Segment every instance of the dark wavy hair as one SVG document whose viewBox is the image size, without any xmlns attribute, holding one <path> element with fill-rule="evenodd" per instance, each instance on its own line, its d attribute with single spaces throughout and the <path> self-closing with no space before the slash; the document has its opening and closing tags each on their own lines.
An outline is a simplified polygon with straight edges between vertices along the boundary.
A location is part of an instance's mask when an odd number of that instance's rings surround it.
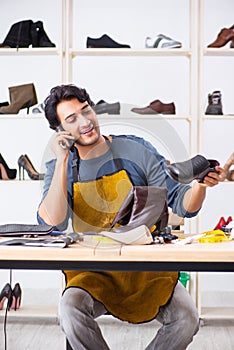
<svg viewBox="0 0 234 350">
<path fill-rule="evenodd" d="M 72 84 L 67 84 L 69 85 L 62 85 L 54 87 L 50 90 L 50 94 L 49 95 L 45 100 L 44 102 L 45 106 L 45 116 L 49 123 L 50 128 L 54 130 L 60 125 L 60 122 L 57 113 L 56 109 L 58 103 L 64 100 L 68 101 L 75 98 L 80 102 L 84 102 L 87 101 L 90 106 L 94 106 L 94 102 L 91 100 L 89 95 L 84 88 L 80 88 Z"/>
</svg>

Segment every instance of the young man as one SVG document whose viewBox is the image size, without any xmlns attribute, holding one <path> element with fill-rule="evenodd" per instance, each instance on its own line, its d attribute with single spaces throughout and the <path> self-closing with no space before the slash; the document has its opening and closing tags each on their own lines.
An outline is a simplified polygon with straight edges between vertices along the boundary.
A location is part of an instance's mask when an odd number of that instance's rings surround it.
<svg viewBox="0 0 234 350">
<path fill-rule="evenodd" d="M 205 179 L 203 184 L 195 182 L 192 187 L 175 182 L 165 174 L 166 161 L 150 143 L 141 138 L 132 135 L 110 136 L 102 136 L 94 109 L 94 105 L 86 91 L 73 85 L 62 85 L 52 89 L 45 102 L 45 114 L 51 128 L 58 131 L 54 136 L 51 146 L 56 158 L 47 163 L 43 196 L 38 212 L 38 220 L 62 229 L 66 228 L 69 217 L 72 217 L 74 230 L 80 232 L 109 229 L 114 218 L 132 186 L 154 186 L 166 188 L 168 193 L 168 206 L 181 217 L 192 217 L 197 214 L 205 198 L 206 187 L 216 186 L 223 176 L 223 168 L 217 167 L 219 174 L 211 173 Z M 92 350 L 107 350 L 108 346 L 102 335 L 95 318 L 108 311 L 119 319 L 134 323 L 146 322 L 156 318 L 163 325 L 146 349 L 169 350 L 184 350 L 192 340 L 198 329 L 199 319 L 197 311 L 189 294 L 178 280 L 178 272 L 108 272 L 64 271 L 66 279 L 66 288 L 61 299 L 60 310 L 60 320 L 62 328 L 73 350 L 81 349 Z M 70 149 L 70 141 L 75 142 L 72 153 Z"/>
</svg>

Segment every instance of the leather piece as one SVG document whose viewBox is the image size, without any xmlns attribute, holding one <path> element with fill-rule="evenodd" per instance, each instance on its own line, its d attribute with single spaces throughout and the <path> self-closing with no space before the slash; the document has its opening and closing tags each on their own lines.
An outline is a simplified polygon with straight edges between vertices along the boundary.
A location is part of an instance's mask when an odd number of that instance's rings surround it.
<svg viewBox="0 0 234 350">
<path fill-rule="evenodd" d="M 112 224 L 112 227 L 117 223 L 125 226 L 114 228 L 113 232 L 125 232 L 131 229 L 144 225 L 151 229 L 155 224 L 157 231 L 160 231 L 167 226 L 168 220 L 168 211 L 166 199 L 167 199 L 167 189 L 165 188 L 150 186 L 135 186 L 129 193 L 117 214 Z"/>
<path fill-rule="evenodd" d="M 47 235 L 51 233 L 53 229 L 53 226 L 49 225 L 41 224 L 36 225 L 32 224 L 26 224 L 10 223 L 12 224 L 8 224 L 0 225 L 0 236 L 12 236 L 17 237 L 27 235 Z"/>
</svg>

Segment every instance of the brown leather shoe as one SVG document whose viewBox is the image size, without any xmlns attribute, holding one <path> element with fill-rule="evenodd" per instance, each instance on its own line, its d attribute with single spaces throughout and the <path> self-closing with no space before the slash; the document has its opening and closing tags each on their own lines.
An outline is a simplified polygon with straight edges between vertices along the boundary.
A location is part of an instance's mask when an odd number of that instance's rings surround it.
<svg viewBox="0 0 234 350">
<path fill-rule="evenodd" d="M 157 99 L 150 103 L 149 106 L 142 108 L 132 108 L 131 111 L 132 111 L 139 114 L 175 114 L 175 105 L 172 101 L 172 103 L 165 104 L 161 102 L 161 101 Z"/>
<path fill-rule="evenodd" d="M 234 47 L 234 26 L 233 26 L 229 28 L 223 28 L 218 35 L 215 41 L 209 45 L 208 44 L 208 48 L 219 48 L 224 46 L 231 40 L 232 40 L 231 47 Z"/>
<path fill-rule="evenodd" d="M 230 44 L 230 48 L 234 48 L 234 38 L 233 36 L 231 43 Z M 234 33 L 234 25 L 229 28 L 229 29 L 233 30 Z"/>
</svg>

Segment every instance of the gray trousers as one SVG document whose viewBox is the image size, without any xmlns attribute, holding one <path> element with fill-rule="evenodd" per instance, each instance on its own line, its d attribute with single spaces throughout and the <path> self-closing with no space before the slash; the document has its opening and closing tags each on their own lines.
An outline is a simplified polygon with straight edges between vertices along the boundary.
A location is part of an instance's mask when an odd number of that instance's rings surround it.
<svg viewBox="0 0 234 350">
<path fill-rule="evenodd" d="M 59 314 L 60 324 L 70 344 L 74 350 L 108 350 L 109 348 L 103 337 L 98 324 L 94 319 L 103 314 L 107 311 L 101 302 L 96 301 L 85 291 L 81 289 L 71 287 L 64 292 L 59 307 Z M 146 348 L 146 350 L 184 350 L 192 341 L 193 337 L 197 332 L 199 328 L 199 316 L 192 299 L 186 290 L 179 281 L 176 286 L 172 297 L 169 303 L 161 308 L 156 318 L 162 325 L 151 342 Z"/>
</svg>

